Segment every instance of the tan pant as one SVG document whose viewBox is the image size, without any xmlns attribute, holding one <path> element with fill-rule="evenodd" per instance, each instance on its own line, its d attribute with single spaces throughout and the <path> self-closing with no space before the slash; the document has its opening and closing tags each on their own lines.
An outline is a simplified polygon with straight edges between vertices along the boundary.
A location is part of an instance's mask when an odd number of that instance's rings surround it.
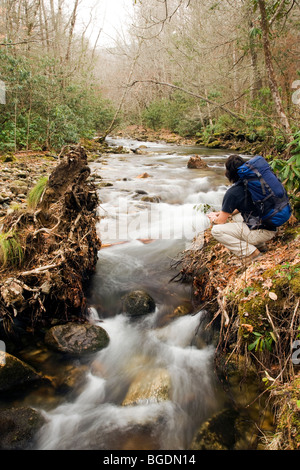
<svg viewBox="0 0 300 470">
<path fill-rule="evenodd" d="M 243 219 L 239 216 L 235 216 L 233 220 L 238 220 L 231 223 L 219 224 L 214 225 L 211 232 L 215 239 L 226 247 L 234 254 L 239 257 L 243 257 L 251 255 L 256 250 L 258 246 L 272 239 L 276 235 L 276 231 L 261 230 L 263 229 L 255 230 L 250 230 L 245 222 L 239 221 Z"/>
</svg>

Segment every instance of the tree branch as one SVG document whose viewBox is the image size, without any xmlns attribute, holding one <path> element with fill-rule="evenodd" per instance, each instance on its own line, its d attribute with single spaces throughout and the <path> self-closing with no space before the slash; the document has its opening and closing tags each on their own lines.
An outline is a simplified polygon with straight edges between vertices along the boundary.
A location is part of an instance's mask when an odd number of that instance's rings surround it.
<svg viewBox="0 0 300 470">
<path fill-rule="evenodd" d="M 280 4 L 279 5 L 276 10 L 276 11 L 273 16 L 269 21 L 269 26 L 273 26 L 272 25 L 275 21 L 282 11 L 285 5 L 286 1 L 287 0 L 281 0 Z"/>
<path fill-rule="evenodd" d="M 0 43 L 0 46 L 12 46 L 26 44 L 36 42 L 40 42 L 37 40 L 26 40 L 22 41 L 14 43 L 7 42 L 3 43 Z"/>
<path fill-rule="evenodd" d="M 152 83 L 158 85 L 166 86 L 183 92 L 190 95 L 200 99 L 216 107 L 217 108 L 221 109 L 232 116 L 244 122 L 246 119 L 242 116 L 232 111 L 225 106 L 225 105 L 217 103 L 209 99 L 202 95 L 194 93 L 181 87 L 177 86 L 176 85 L 152 79 L 148 79 L 144 80 L 136 80 L 134 81 L 130 84 L 128 84 L 128 88 L 133 86 L 137 83 Z"/>
</svg>

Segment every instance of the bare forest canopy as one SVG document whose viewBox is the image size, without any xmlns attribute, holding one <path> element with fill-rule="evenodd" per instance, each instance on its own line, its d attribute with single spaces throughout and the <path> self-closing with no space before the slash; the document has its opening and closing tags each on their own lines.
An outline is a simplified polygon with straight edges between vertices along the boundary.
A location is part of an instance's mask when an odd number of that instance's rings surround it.
<svg viewBox="0 0 300 470">
<path fill-rule="evenodd" d="M 212 133 L 222 133 L 231 129 L 245 134 L 250 142 L 259 139 L 271 139 L 277 151 L 283 151 L 299 129 L 300 105 L 299 27 L 300 23 L 299 0 L 127 0 L 133 11 L 131 18 L 123 21 L 129 27 L 116 36 L 110 48 L 101 47 L 102 23 L 91 6 L 90 17 L 84 23 L 82 18 L 83 0 L 0 0 L 0 149 L 1 153 L 23 149 L 44 150 L 57 150 L 66 144 L 77 143 L 83 137 L 105 136 L 118 126 L 131 124 L 142 125 L 158 130 L 164 128 L 184 136 L 200 136 L 204 139 Z"/>
</svg>

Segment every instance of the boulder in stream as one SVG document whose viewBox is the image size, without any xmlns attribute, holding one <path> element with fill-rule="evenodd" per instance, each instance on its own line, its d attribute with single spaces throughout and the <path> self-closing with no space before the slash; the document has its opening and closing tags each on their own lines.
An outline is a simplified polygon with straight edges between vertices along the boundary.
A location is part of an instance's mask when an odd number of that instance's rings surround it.
<svg viewBox="0 0 300 470">
<path fill-rule="evenodd" d="M 130 386 L 126 396 L 122 404 L 123 406 L 134 405 L 151 402 L 155 403 L 168 400 L 170 398 L 171 382 L 170 376 L 167 370 L 163 369 L 153 369 L 149 370 L 144 370 L 140 372 Z"/>
<path fill-rule="evenodd" d="M 207 165 L 199 155 L 193 155 L 195 156 L 191 156 L 188 162 L 187 167 L 190 169 L 200 169 L 207 168 Z"/>
<path fill-rule="evenodd" d="M 13 408 L 0 411 L 0 450 L 27 450 L 32 448 L 35 436 L 46 421 L 40 412 L 28 407 L 23 407 L 21 408 Z"/>
<path fill-rule="evenodd" d="M 0 393 L 9 391 L 18 390 L 25 385 L 40 381 L 44 378 L 30 366 L 24 362 L 8 353 L 0 351 Z"/>
<path fill-rule="evenodd" d="M 188 450 L 196 451 L 205 450 L 223 450 L 253 450 L 255 447 L 259 432 L 253 420 L 246 414 L 241 413 L 241 411 L 231 408 L 225 408 L 211 417 L 208 421 L 204 422 L 196 434 Z"/>
<path fill-rule="evenodd" d="M 148 314 L 154 312 L 156 307 L 154 299 L 146 292 L 143 290 L 137 290 L 129 293 L 122 298 L 123 306 L 123 311 L 127 314 L 131 316 L 139 316 Z"/>
<path fill-rule="evenodd" d="M 74 355 L 78 355 L 95 352 L 108 346 L 110 340 L 106 331 L 101 327 L 97 325 L 93 325 L 88 323 L 84 324 L 72 323 L 71 322 L 66 324 L 54 326 L 48 330 L 45 336 L 45 343 L 52 348 L 60 352 Z"/>
</svg>

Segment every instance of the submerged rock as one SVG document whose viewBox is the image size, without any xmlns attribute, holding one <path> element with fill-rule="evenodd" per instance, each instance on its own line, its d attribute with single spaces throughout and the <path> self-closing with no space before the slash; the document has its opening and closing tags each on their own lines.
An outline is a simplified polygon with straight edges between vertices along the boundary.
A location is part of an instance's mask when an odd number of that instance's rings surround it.
<svg viewBox="0 0 300 470">
<path fill-rule="evenodd" d="M 148 196 L 143 196 L 141 199 L 141 201 L 145 202 L 158 203 L 160 202 L 160 197 L 158 196 L 150 196 L 146 195 Z"/>
<path fill-rule="evenodd" d="M 42 380 L 42 376 L 37 372 L 30 366 L 24 362 L 13 356 L 7 353 L 0 351 L 0 392 L 5 392 L 19 389 L 23 386 L 37 381 Z"/>
<path fill-rule="evenodd" d="M 122 404 L 124 406 L 140 404 L 147 402 L 159 402 L 167 400 L 170 398 L 171 382 L 168 371 L 164 369 L 153 369 L 149 370 L 145 370 L 141 371 L 132 383 Z"/>
<path fill-rule="evenodd" d="M 45 422 L 45 420 L 39 411 L 30 408 L 24 407 L 22 408 L 13 408 L 0 411 L 0 450 L 26 450 L 32 448 L 35 436 Z"/>
<path fill-rule="evenodd" d="M 154 312 L 156 307 L 154 299 L 146 292 L 142 290 L 137 290 L 129 293 L 122 298 L 123 304 L 123 311 L 128 314 L 133 316 L 137 316 L 144 315 Z"/>
<path fill-rule="evenodd" d="M 82 355 L 80 354 L 95 352 L 108 346 L 109 342 L 109 337 L 106 331 L 100 326 L 90 324 L 86 324 L 66 323 L 68 324 L 54 326 L 48 330 L 45 336 L 45 343 L 57 351 L 77 355 Z"/>
<path fill-rule="evenodd" d="M 249 416 L 243 416 L 238 410 L 226 408 L 217 413 L 202 425 L 196 434 L 189 449 L 194 451 L 197 450 L 251 450 L 255 447 L 258 431 L 254 423 Z"/>
<path fill-rule="evenodd" d="M 226 409 L 218 413 L 203 424 L 195 436 L 189 450 L 233 450 L 237 438 L 235 426 L 235 423 L 238 417 L 238 413 L 233 410 Z"/>
</svg>

